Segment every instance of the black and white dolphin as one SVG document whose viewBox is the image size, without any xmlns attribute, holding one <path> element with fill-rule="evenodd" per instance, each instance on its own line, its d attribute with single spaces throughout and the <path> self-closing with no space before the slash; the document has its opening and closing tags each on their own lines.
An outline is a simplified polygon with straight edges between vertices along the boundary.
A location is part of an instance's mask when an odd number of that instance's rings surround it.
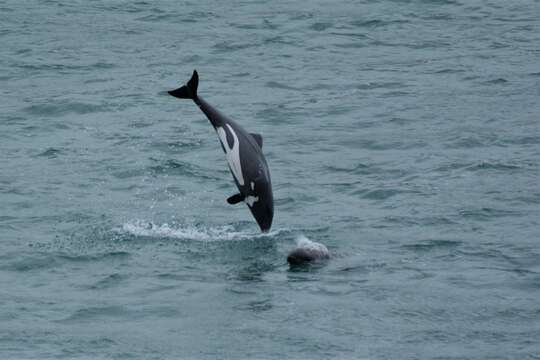
<svg viewBox="0 0 540 360">
<path fill-rule="evenodd" d="M 240 192 L 226 199 L 229 204 L 236 204 L 243 201 L 247 204 L 262 231 L 267 232 L 271 228 L 273 217 L 273 196 L 270 175 L 267 163 L 262 151 L 263 141 L 261 135 L 247 132 L 242 127 L 210 105 L 197 94 L 198 82 L 198 73 L 194 71 L 192 77 L 187 84 L 177 89 L 167 92 L 172 96 L 183 99 L 192 99 L 207 117 L 216 131 L 225 154 L 232 174 L 239 191 Z"/>
</svg>

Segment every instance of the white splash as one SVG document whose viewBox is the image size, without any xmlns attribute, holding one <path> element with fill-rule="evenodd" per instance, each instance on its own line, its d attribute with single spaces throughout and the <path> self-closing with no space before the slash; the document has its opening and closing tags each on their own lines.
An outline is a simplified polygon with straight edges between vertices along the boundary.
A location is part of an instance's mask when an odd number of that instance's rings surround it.
<svg viewBox="0 0 540 360">
<path fill-rule="evenodd" d="M 206 241 L 218 241 L 251 240 L 259 238 L 278 235 L 279 230 L 264 234 L 262 233 L 251 233 L 242 231 L 238 231 L 229 225 L 213 227 L 199 227 L 192 225 L 170 225 L 166 223 L 161 224 L 140 220 L 135 220 L 124 223 L 119 231 L 136 236 L 159 238 L 172 238 L 185 240 Z"/>
<path fill-rule="evenodd" d="M 319 252 L 324 254 L 329 256 L 329 252 L 326 246 L 320 243 L 315 242 L 310 240 L 305 236 L 303 235 L 299 235 L 296 239 L 296 243 L 298 248 L 302 248 Z"/>
</svg>

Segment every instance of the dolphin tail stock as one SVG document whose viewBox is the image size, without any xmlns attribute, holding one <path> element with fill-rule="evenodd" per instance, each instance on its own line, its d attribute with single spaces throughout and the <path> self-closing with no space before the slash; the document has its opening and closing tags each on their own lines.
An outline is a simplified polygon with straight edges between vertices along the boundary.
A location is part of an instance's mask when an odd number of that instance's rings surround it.
<svg viewBox="0 0 540 360">
<path fill-rule="evenodd" d="M 187 83 L 187 84 L 179 88 L 174 90 L 168 91 L 168 93 L 172 96 L 183 99 L 188 99 L 197 100 L 197 92 L 198 84 L 199 80 L 197 71 L 195 69 L 191 78 Z"/>
</svg>

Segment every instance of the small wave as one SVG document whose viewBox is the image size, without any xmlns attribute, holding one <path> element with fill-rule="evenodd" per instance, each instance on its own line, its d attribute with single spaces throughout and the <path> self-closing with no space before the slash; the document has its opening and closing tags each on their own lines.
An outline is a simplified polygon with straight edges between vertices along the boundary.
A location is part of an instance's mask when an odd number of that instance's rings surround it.
<svg viewBox="0 0 540 360">
<path fill-rule="evenodd" d="M 489 208 L 484 207 L 479 209 L 463 209 L 459 211 L 459 216 L 463 218 L 469 218 L 481 221 L 484 220 L 489 220 L 495 218 L 505 217 L 510 216 L 519 216 L 523 214 L 517 211 L 505 210 L 501 209 Z"/>
<path fill-rule="evenodd" d="M 204 143 L 199 139 L 195 139 L 185 138 L 181 139 L 158 141 L 154 141 L 152 144 L 152 148 L 157 149 L 166 153 L 173 154 L 179 154 L 188 151 L 190 151 L 196 148 L 200 148 Z M 149 126 L 147 123 L 142 126 L 138 125 L 133 127 L 145 127 Z"/>
<path fill-rule="evenodd" d="M 466 71 L 462 69 L 448 68 L 442 68 L 444 69 L 437 70 L 432 73 L 439 74 L 450 74 L 463 73 Z"/>
<path fill-rule="evenodd" d="M 274 81 L 270 81 L 265 84 L 266 87 L 279 89 L 292 90 L 301 90 L 298 88 L 294 87 L 287 84 L 281 83 Z"/>
<path fill-rule="evenodd" d="M 101 306 L 82 308 L 77 310 L 71 315 L 65 319 L 59 321 L 61 322 L 86 321 L 98 319 L 102 318 L 121 317 L 128 316 L 131 312 L 126 309 L 125 307 L 116 305 L 111 305 L 109 306 Z"/>
<path fill-rule="evenodd" d="M 122 282 L 123 280 L 127 279 L 127 276 L 116 273 L 114 273 L 103 278 L 98 281 L 93 285 L 88 287 L 90 288 L 88 289 L 97 290 L 104 289 L 108 289 L 116 286 Z"/>
<path fill-rule="evenodd" d="M 406 249 L 417 252 L 424 252 L 436 249 L 445 249 L 457 247 L 463 243 L 460 241 L 454 240 L 436 239 L 428 240 L 416 243 L 403 245 L 401 246 Z"/>
<path fill-rule="evenodd" d="M 402 194 L 413 193 L 417 193 L 417 191 L 397 189 L 398 188 L 378 188 L 365 192 L 365 190 L 359 190 L 352 193 L 356 195 L 361 195 L 362 198 L 372 200 L 385 200 L 394 196 Z"/>
<path fill-rule="evenodd" d="M 103 111 L 104 107 L 100 105 L 86 103 L 76 102 L 63 101 L 63 102 L 43 104 L 37 104 L 31 105 L 23 109 L 25 111 L 33 115 L 48 116 L 64 115 L 69 113 L 84 114 Z"/>
<path fill-rule="evenodd" d="M 200 19 L 187 15 L 182 15 L 174 13 L 161 13 L 160 11 L 156 11 L 156 13 L 140 17 L 135 20 L 145 22 L 165 22 L 178 24 L 183 23 L 195 23 Z"/>
<path fill-rule="evenodd" d="M 504 144 L 517 145 L 536 145 L 540 143 L 540 136 L 537 136 L 533 134 L 529 134 L 531 135 L 520 136 L 516 136 L 511 138 L 505 139 L 501 142 Z"/>
<path fill-rule="evenodd" d="M 46 150 L 37 155 L 37 156 L 44 157 L 52 158 L 56 158 L 61 151 L 58 149 L 51 147 Z"/>
<path fill-rule="evenodd" d="M 197 165 L 187 162 L 170 159 L 162 161 L 160 160 L 154 160 L 159 163 L 148 168 L 149 172 L 153 175 L 163 175 L 161 174 L 184 176 L 198 177 L 206 179 L 215 180 L 222 179 L 210 174 L 207 170 Z"/>
<path fill-rule="evenodd" d="M 352 167 L 345 167 L 338 165 L 331 165 L 325 166 L 326 170 L 333 173 L 337 172 L 341 172 L 354 174 L 359 175 L 366 175 L 370 174 L 374 171 L 371 165 L 363 164 L 364 163 L 359 163 Z"/>
<path fill-rule="evenodd" d="M 239 50 L 243 50 L 254 46 L 253 44 L 249 43 L 243 43 L 223 42 L 219 42 L 213 46 L 214 51 L 212 52 L 217 53 L 225 53 L 234 52 Z"/>
<path fill-rule="evenodd" d="M 192 225 L 170 225 L 166 223 L 160 225 L 154 223 L 141 220 L 135 220 L 123 224 L 121 231 L 136 236 L 163 238 L 172 238 L 186 240 L 192 240 L 209 242 L 212 241 L 227 241 L 250 240 L 261 238 L 272 237 L 280 233 L 282 230 L 277 230 L 267 233 L 252 233 L 236 230 L 233 226 L 228 225 L 213 227 L 203 227 Z"/>
<path fill-rule="evenodd" d="M 498 170 L 502 171 L 509 170 L 517 170 L 522 168 L 519 165 L 496 162 L 483 161 L 478 163 L 467 167 L 466 170 L 470 171 L 485 170 Z"/>
<path fill-rule="evenodd" d="M 118 259 L 123 259 L 130 256 L 129 252 L 119 251 L 108 252 L 88 254 L 60 252 L 54 253 L 38 252 L 30 254 L 26 256 L 20 256 L 16 259 L 7 263 L 5 266 L 1 266 L 0 269 L 19 272 L 40 271 L 51 268 L 62 266 L 67 263 L 93 262 L 102 261 L 114 261 Z"/>
<path fill-rule="evenodd" d="M 102 252 L 91 254 L 64 254 L 58 255 L 58 258 L 65 261 L 74 262 L 89 262 L 109 260 L 115 260 L 119 259 L 121 260 L 127 258 L 131 256 L 129 252 L 123 251 L 108 251 L 106 252 Z"/>
<path fill-rule="evenodd" d="M 370 20 L 357 20 L 350 23 L 352 26 L 360 28 L 368 28 L 383 27 L 391 25 L 402 24 L 406 24 L 410 22 L 408 20 L 400 19 L 388 20 L 372 19 Z"/>
<path fill-rule="evenodd" d="M 55 257 L 47 254 L 39 254 L 35 255 L 20 257 L 14 261 L 9 261 L 5 262 L 1 267 L 0 265 L 0 270 L 14 271 L 19 272 L 23 272 L 48 269 L 57 266 L 58 262 Z"/>
<path fill-rule="evenodd" d="M 329 22 L 317 22 L 308 27 L 312 30 L 319 31 L 323 31 L 329 28 L 333 27 L 333 24 Z"/>
<path fill-rule="evenodd" d="M 492 84 L 494 85 L 501 84 L 505 84 L 509 81 L 503 78 L 496 78 L 498 79 L 488 80 L 490 81 L 485 81 L 484 84 L 488 85 Z"/>
<path fill-rule="evenodd" d="M 356 88 L 360 90 L 365 90 L 380 89 L 399 89 L 407 87 L 408 86 L 400 82 L 379 82 L 373 81 L 375 82 L 369 82 L 363 83 L 356 85 Z"/>
<path fill-rule="evenodd" d="M 491 145 L 493 141 L 490 139 L 485 137 L 481 137 L 474 135 L 463 137 L 460 136 L 453 139 L 448 143 L 447 147 L 453 149 L 463 149 L 480 148 L 485 147 Z"/>
<path fill-rule="evenodd" d="M 117 66 L 113 63 L 97 62 L 90 64 L 52 64 L 48 63 L 26 64 L 25 63 L 15 64 L 15 66 L 24 70 L 29 71 L 57 71 L 62 72 L 89 71 L 105 69 L 111 69 Z"/>
<path fill-rule="evenodd" d="M 336 36 L 342 36 L 351 38 L 362 39 L 370 39 L 372 38 L 368 35 L 360 33 L 350 32 L 346 32 L 340 31 L 342 32 L 332 32 L 328 34 Z"/>
<path fill-rule="evenodd" d="M 449 172 L 457 170 L 468 171 L 472 172 L 481 171 L 512 171 L 521 170 L 525 167 L 521 164 L 517 164 L 507 163 L 496 161 L 489 161 L 485 160 L 483 161 L 479 161 L 467 163 L 460 162 L 444 164 L 435 168 L 434 171 L 439 172 Z"/>
</svg>

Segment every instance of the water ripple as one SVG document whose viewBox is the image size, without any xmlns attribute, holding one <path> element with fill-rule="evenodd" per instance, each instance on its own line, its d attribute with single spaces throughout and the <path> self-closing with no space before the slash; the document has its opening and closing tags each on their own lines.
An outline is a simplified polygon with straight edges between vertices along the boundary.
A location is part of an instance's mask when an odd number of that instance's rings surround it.
<svg viewBox="0 0 540 360">
<path fill-rule="evenodd" d="M 96 112 L 105 111 L 106 107 L 99 105 L 87 103 L 67 101 L 63 101 L 59 102 L 52 102 L 45 104 L 37 104 L 31 105 L 23 109 L 23 110 L 32 115 L 53 117 L 52 116 L 64 115 L 71 113 L 80 114 L 84 114 Z"/>
</svg>

